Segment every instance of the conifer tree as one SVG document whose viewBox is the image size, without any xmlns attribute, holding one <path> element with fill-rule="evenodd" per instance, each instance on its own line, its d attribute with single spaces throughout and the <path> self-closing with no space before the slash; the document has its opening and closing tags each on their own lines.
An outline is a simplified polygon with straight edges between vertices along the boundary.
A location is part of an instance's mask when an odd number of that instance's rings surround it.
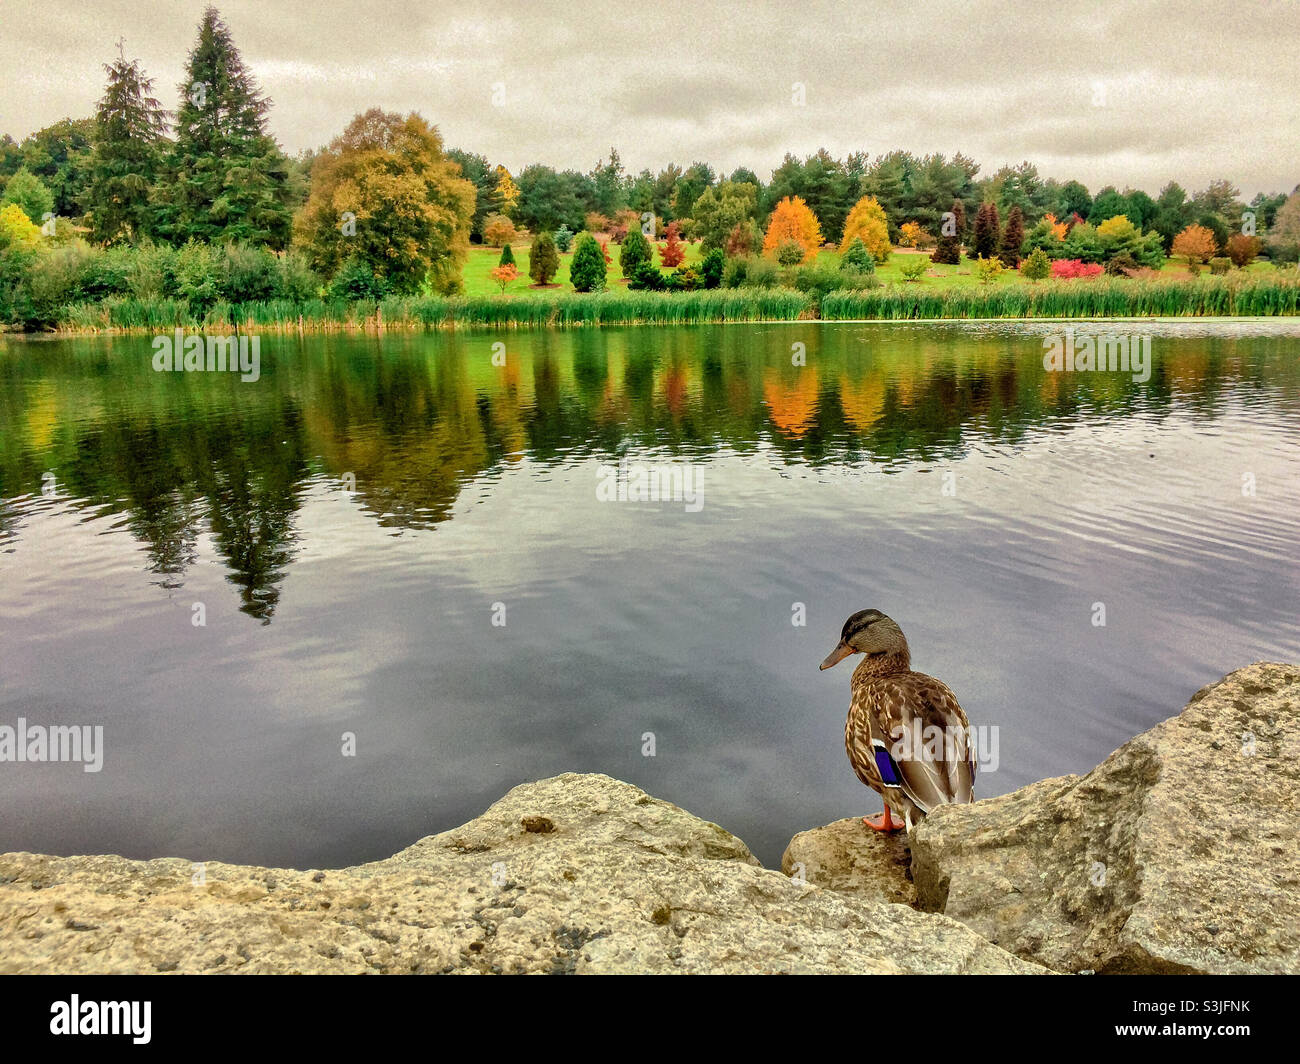
<svg viewBox="0 0 1300 1064">
<path fill-rule="evenodd" d="M 162 206 L 164 233 L 177 245 L 193 238 L 202 241 L 244 241 L 281 248 L 290 240 L 289 161 L 265 127 L 271 101 L 264 97 L 234 44 L 229 29 L 214 7 L 208 6 L 200 23 L 198 39 L 189 56 L 185 79 L 180 88 L 182 103 L 176 117 L 176 142 L 169 156 Z"/>
<path fill-rule="evenodd" d="M 932 261 L 937 264 L 959 264 L 965 228 L 965 209 L 962 200 L 958 199 L 953 202 L 950 213 L 953 217 L 941 219 L 940 234 L 937 247 L 932 257 Z"/>
<path fill-rule="evenodd" d="M 1002 239 L 1001 253 L 999 257 L 1005 266 L 1013 269 L 1018 268 L 1021 260 L 1021 249 L 1025 236 L 1023 220 L 1023 215 L 1019 206 L 1013 206 L 1008 216 Z"/>
<path fill-rule="evenodd" d="M 104 67 L 109 79 L 95 116 L 89 179 L 83 204 L 95 241 L 104 244 L 136 240 L 156 234 L 157 214 L 149 191 L 159 177 L 167 125 L 167 113 L 153 94 L 153 81 L 144 74 L 137 59 L 128 62 L 120 52 L 116 61 Z"/>
<path fill-rule="evenodd" d="M 995 257 L 998 253 L 1001 234 L 997 206 L 991 202 L 983 202 L 978 210 L 975 218 L 972 252 L 974 258 L 983 259 Z"/>
</svg>

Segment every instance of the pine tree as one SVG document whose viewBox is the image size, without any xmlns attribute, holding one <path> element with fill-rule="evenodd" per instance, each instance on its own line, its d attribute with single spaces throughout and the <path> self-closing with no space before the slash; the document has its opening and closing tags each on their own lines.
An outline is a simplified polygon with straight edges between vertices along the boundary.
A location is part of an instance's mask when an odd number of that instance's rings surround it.
<svg viewBox="0 0 1300 1064">
<path fill-rule="evenodd" d="M 608 266 L 601 247 L 588 232 L 578 235 L 572 260 L 570 264 L 570 278 L 576 291 L 583 292 L 597 291 L 605 287 Z"/>
<path fill-rule="evenodd" d="M 165 143 L 167 113 L 153 94 L 153 81 L 144 74 L 137 59 L 127 62 L 121 53 L 116 61 L 104 66 L 109 81 L 96 111 L 88 185 L 83 203 L 95 240 L 104 244 L 121 241 L 134 241 L 156 234 L 157 212 L 150 199 L 150 187 L 157 181 Z"/>
<path fill-rule="evenodd" d="M 177 114 L 175 146 L 169 156 L 163 219 L 165 234 L 177 245 L 189 239 L 244 241 L 280 248 L 288 243 L 291 221 L 288 179 L 289 161 L 265 127 L 271 101 L 264 97 L 235 46 L 230 31 L 214 7 L 206 8 L 180 91 L 183 102 Z"/>
<path fill-rule="evenodd" d="M 1000 225 L 997 207 L 993 202 L 983 202 L 978 210 L 975 221 L 972 251 L 973 257 L 983 259 L 995 257 L 999 251 L 1000 233 Z"/>
<path fill-rule="evenodd" d="M 511 245 L 507 243 L 503 246 L 498 265 L 500 266 L 515 265 L 516 261 L 512 249 Z"/>
<path fill-rule="evenodd" d="M 932 261 L 937 264 L 959 264 L 965 228 L 965 209 L 961 199 L 956 199 L 951 208 L 952 218 L 944 218 L 941 222 L 940 236 L 937 247 L 932 257 Z"/>
<path fill-rule="evenodd" d="M 549 232 L 541 232 L 534 237 L 529 254 L 529 275 L 536 285 L 548 285 L 559 268 L 559 257 L 553 237 Z"/>
<path fill-rule="evenodd" d="M 1013 206 L 1008 216 L 1002 239 L 1001 252 L 999 256 L 1004 265 L 1013 269 L 1018 268 L 1021 260 L 1021 247 L 1025 238 L 1023 215 L 1019 206 Z"/>
</svg>

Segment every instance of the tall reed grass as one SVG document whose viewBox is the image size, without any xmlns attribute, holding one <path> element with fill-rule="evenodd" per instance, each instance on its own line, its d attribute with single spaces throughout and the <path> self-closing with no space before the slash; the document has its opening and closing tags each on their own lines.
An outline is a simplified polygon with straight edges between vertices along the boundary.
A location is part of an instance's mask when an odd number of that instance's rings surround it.
<svg viewBox="0 0 1300 1064">
<path fill-rule="evenodd" d="M 908 285 L 861 291 L 830 292 L 822 299 L 821 316 L 827 320 L 866 320 L 994 318 L 1095 318 L 1102 317 L 1271 316 L 1300 314 L 1300 282 L 1279 279 L 1202 278 L 1186 280 L 1079 280 L 971 288 L 942 289 Z"/>
</svg>

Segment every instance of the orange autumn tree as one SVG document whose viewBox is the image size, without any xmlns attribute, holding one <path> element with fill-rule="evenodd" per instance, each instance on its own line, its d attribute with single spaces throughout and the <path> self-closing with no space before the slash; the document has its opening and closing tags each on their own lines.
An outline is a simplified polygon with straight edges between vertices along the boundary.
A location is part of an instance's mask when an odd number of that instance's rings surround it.
<svg viewBox="0 0 1300 1064">
<path fill-rule="evenodd" d="M 805 261 L 819 249 L 823 240 L 818 219 L 800 196 L 784 197 L 772 211 L 763 243 L 763 253 L 772 255 L 783 243 L 792 242 L 803 248 Z"/>
<path fill-rule="evenodd" d="M 1189 266 L 1206 262 L 1217 253 L 1217 242 L 1213 231 L 1206 227 L 1195 224 L 1184 228 L 1174 239 L 1171 250 L 1173 255 L 1186 257 Z"/>
<path fill-rule="evenodd" d="M 845 252 L 855 238 L 861 239 L 877 264 L 882 264 L 887 261 L 891 248 L 885 210 L 873 196 L 867 196 L 860 199 L 851 210 L 846 220 L 840 248 L 841 254 Z"/>
<path fill-rule="evenodd" d="M 519 273 L 515 264 L 505 264 L 497 267 L 490 271 L 489 276 L 499 285 L 503 294 L 507 285 L 518 279 Z"/>
</svg>

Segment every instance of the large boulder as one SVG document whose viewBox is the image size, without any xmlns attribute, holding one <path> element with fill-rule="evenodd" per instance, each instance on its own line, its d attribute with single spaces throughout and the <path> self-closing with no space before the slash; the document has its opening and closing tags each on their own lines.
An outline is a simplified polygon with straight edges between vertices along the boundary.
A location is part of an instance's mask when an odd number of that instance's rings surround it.
<svg viewBox="0 0 1300 1064">
<path fill-rule="evenodd" d="M 913 906 L 917 900 L 910 872 L 910 856 L 906 836 L 900 833 L 886 835 L 867 827 L 860 817 L 852 817 L 799 833 L 793 837 L 782 858 L 782 871 L 791 876 L 802 876 L 808 883 L 867 899 Z"/>
<path fill-rule="evenodd" d="M 1011 794 L 969 805 L 941 807 L 912 832 L 913 872 L 921 908 L 945 913 L 1015 954 L 1060 971 L 1187 973 L 1300 973 L 1300 666 L 1259 662 L 1199 691 L 1183 711 L 1123 746 L 1089 774 L 1044 780 Z"/>
<path fill-rule="evenodd" d="M 426 838 L 385 861 L 340 870 L 296 871 L 169 859 L 138 862 L 111 856 L 61 858 L 19 853 L 0 857 L 0 973 L 186 972 L 245 973 L 710 972 L 1031 973 L 1042 969 L 1012 956 L 949 918 L 825 890 L 761 867 L 742 842 L 719 827 L 607 776 L 568 774 L 515 788 L 478 818 L 457 829 Z"/>
</svg>

